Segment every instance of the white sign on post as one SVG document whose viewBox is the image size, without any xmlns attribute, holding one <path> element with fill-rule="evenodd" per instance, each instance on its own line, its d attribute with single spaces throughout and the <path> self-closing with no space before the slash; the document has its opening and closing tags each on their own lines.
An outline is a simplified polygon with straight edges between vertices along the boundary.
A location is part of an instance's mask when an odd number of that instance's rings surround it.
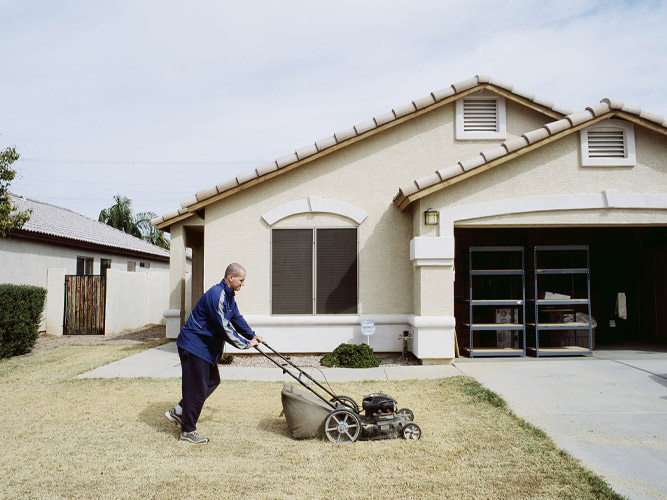
<svg viewBox="0 0 667 500">
<path fill-rule="evenodd" d="M 373 320 L 362 320 L 361 323 L 361 333 L 367 337 L 368 346 L 369 344 L 370 346 L 370 336 L 372 336 L 375 332 L 375 324 Z"/>
</svg>

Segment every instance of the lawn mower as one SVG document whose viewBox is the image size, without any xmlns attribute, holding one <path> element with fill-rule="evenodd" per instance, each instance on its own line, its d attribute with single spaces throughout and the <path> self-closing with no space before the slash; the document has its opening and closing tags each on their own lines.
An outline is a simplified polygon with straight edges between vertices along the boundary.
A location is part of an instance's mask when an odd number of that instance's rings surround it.
<svg viewBox="0 0 667 500">
<path fill-rule="evenodd" d="M 270 346 L 264 341 L 261 345 L 272 351 L 273 356 L 256 346 L 258 351 L 307 389 L 312 395 L 300 390 L 292 385 L 285 385 L 282 391 L 283 412 L 286 418 L 292 437 L 299 439 L 317 437 L 323 434 L 330 441 L 337 444 L 346 444 L 361 440 L 391 439 L 400 437 L 411 440 L 418 440 L 421 436 L 421 429 L 414 421 L 414 413 L 408 408 L 397 409 L 397 400 L 383 393 L 369 394 L 363 398 L 361 408 L 351 397 L 335 394 Z M 302 378 L 307 379 L 327 394 L 329 398 L 322 395 Z"/>
</svg>

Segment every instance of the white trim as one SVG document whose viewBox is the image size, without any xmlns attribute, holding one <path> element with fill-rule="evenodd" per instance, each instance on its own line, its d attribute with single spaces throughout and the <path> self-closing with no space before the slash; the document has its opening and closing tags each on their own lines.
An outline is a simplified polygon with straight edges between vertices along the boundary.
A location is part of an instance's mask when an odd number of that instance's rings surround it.
<svg viewBox="0 0 667 500">
<path fill-rule="evenodd" d="M 614 189 L 608 189 L 596 194 L 578 194 L 545 196 L 505 199 L 440 209 L 440 234 L 453 238 L 455 222 L 459 221 L 510 214 L 571 210 L 610 209 L 618 208 L 667 210 L 667 194 L 659 193 L 620 193 Z"/>
<path fill-rule="evenodd" d="M 415 267 L 432 266 L 442 266 L 451 267 L 454 263 L 454 239 L 443 237 L 415 237 L 410 242 L 410 259 Z"/>
<path fill-rule="evenodd" d="M 466 96 L 456 101 L 456 140 L 493 140 L 506 139 L 506 111 L 505 98 L 493 95 L 481 95 L 477 96 Z M 478 100 L 496 100 L 496 132 L 484 131 L 466 131 L 464 128 L 464 101 L 475 101 Z"/>
<path fill-rule="evenodd" d="M 367 213 L 351 204 L 336 200 L 324 199 L 320 196 L 314 195 L 310 195 L 307 199 L 297 200 L 283 204 L 268 211 L 262 215 L 262 218 L 271 226 L 280 220 L 293 215 L 308 213 L 327 213 L 339 215 L 350 219 L 360 225 L 367 217 Z"/>
<path fill-rule="evenodd" d="M 635 145 L 634 124 L 625 121 L 610 119 L 584 129 L 580 130 L 581 154 L 581 160 L 582 166 L 634 166 L 636 163 L 636 152 Z M 623 140 L 625 152 L 625 157 L 591 157 L 589 153 L 589 132 L 594 131 L 618 131 L 619 129 L 623 131 Z"/>
</svg>

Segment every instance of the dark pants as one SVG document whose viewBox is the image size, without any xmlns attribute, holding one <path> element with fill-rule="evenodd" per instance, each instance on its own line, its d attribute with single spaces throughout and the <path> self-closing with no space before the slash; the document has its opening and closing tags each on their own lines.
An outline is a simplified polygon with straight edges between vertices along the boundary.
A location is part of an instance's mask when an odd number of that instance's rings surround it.
<svg viewBox="0 0 667 500">
<path fill-rule="evenodd" d="M 181 428 L 183 432 L 189 432 L 194 431 L 205 401 L 210 396 L 220 383 L 220 377 L 217 365 L 212 364 L 178 347 L 182 370 L 182 401 L 179 403 L 183 410 Z"/>
</svg>

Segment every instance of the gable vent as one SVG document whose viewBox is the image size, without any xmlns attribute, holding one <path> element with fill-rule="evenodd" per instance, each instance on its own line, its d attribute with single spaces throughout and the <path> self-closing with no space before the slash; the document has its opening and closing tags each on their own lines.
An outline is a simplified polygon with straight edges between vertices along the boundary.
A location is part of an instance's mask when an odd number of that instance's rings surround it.
<svg viewBox="0 0 667 500">
<path fill-rule="evenodd" d="M 626 154 L 624 130 L 590 130 L 588 133 L 588 153 L 590 158 L 625 158 Z"/>
<path fill-rule="evenodd" d="M 463 106 L 463 126 L 464 132 L 498 132 L 498 104 L 496 99 L 464 99 Z"/>
</svg>

